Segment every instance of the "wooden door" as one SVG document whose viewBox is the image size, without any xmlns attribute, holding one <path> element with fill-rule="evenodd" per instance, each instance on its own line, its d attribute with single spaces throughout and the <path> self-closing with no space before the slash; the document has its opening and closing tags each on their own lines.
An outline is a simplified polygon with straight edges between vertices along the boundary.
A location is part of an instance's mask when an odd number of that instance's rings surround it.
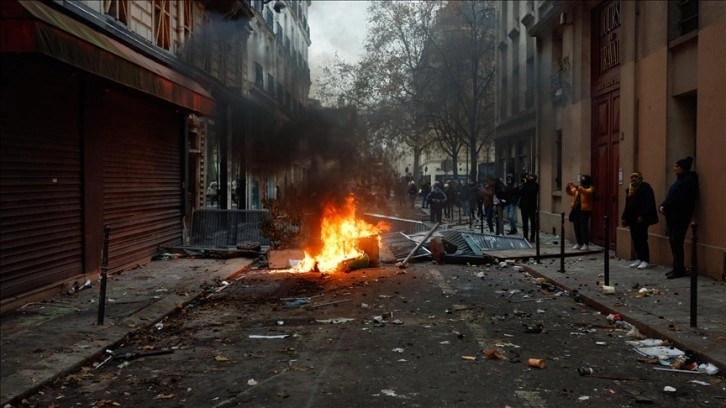
<svg viewBox="0 0 726 408">
<path fill-rule="evenodd" d="M 620 138 L 619 119 L 619 88 L 599 96 L 593 99 L 592 124 L 592 174 L 595 191 L 595 198 L 591 226 L 591 241 L 596 244 L 603 245 L 605 240 L 605 216 L 608 216 L 610 244 L 611 248 L 615 248 L 615 232 L 619 221 L 618 204 L 618 197 L 620 186 L 618 177 L 619 161 L 619 142 Z"/>
</svg>

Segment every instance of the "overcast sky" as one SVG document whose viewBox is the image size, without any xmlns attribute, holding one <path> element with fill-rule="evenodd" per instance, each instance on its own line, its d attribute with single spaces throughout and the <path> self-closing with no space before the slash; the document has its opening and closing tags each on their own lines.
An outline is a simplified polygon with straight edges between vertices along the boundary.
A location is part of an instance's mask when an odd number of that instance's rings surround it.
<svg viewBox="0 0 726 408">
<path fill-rule="evenodd" d="M 363 44 L 366 34 L 366 18 L 369 1 L 323 0 L 312 0 L 308 16 L 312 43 L 309 49 L 309 56 L 308 60 L 311 72 L 311 79 L 314 87 L 317 79 L 323 67 L 330 63 L 336 51 L 346 62 L 353 63 L 358 62 L 363 50 Z"/>
</svg>

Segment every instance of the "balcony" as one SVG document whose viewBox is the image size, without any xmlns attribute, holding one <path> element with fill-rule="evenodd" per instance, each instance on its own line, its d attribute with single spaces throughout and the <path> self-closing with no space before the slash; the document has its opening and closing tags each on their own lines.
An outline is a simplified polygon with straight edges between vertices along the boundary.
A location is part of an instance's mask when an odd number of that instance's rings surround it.
<svg viewBox="0 0 726 408">
<path fill-rule="evenodd" d="M 226 19 L 237 20 L 252 17 L 254 14 L 253 8 L 249 0 L 199 0 L 199 3 L 207 10 L 216 12 L 222 14 Z"/>
</svg>

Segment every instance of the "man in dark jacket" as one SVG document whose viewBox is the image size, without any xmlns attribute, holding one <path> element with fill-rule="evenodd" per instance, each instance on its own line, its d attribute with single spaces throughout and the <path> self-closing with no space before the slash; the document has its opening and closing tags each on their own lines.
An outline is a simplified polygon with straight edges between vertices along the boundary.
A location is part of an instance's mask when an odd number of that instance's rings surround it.
<svg viewBox="0 0 726 408">
<path fill-rule="evenodd" d="M 430 206 L 430 221 L 433 223 L 438 222 L 439 224 L 442 220 L 442 215 L 443 209 L 446 204 L 447 198 L 446 194 L 442 191 L 438 183 L 435 183 L 432 190 L 428 195 L 426 199 L 427 202 Z"/>
<path fill-rule="evenodd" d="M 529 232 L 529 241 L 534 243 L 536 230 L 535 217 L 537 209 L 538 201 L 539 186 L 537 182 L 536 183 L 537 177 L 535 174 L 529 174 L 524 177 L 520 192 L 519 206 L 521 211 L 523 235 L 526 240 Z M 531 225 L 531 231 L 528 229 Z"/>
<path fill-rule="evenodd" d="M 626 190 L 626 202 L 625 207 L 621 216 L 621 222 L 622 226 L 630 228 L 630 233 L 636 254 L 636 261 L 630 264 L 631 268 L 645 269 L 651 267 L 648 240 L 648 226 L 658 223 L 658 219 L 655 200 L 655 196 L 652 188 L 647 182 L 643 181 L 643 177 L 640 172 L 636 171 L 631 174 L 631 182 Z"/>
<path fill-rule="evenodd" d="M 684 242 L 688 227 L 694 212 L 700 189 L 697 173 L 690 171 L 694 159 L 689 156 L 676 162 L 674 169 L 677 179 L 670 187 L 666 197 L 659 207 L 659 212 L 665 215 L 667 226 L 670 232 L 669 241 L 673 257 L 673 270 L 666 274 L 667 279 L 672 279 L 688 275 L 684 262 Z"/>
</svg>

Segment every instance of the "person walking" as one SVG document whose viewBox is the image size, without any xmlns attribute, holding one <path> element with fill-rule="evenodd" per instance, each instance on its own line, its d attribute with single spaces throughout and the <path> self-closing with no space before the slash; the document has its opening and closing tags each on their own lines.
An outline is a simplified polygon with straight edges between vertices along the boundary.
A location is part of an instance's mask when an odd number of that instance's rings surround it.
<svg viewBox="0 0 726 408">
<path fill-rule="evenodd" d="M 667 279 L 673 279 L 688 275 L 685 265 L 684 248 L 684 242 L 688 227 L 695 210 L 696 204 L 700 191 L 698 176 L 696 172 L 691 171 L 693 158 L 689 156 L 677 161 L 673 169 L 677 179 L 670 187 L 664 201 L 660 204 L 659 212 L 665 215 L 667 227 L 669 231 L 669 242 L 673 258 L 673 269 L 666 274 Z"/>
<path fill-rule="evenodd" d="M 517 234 L 517 207 L 520 195 L 520 186 L 514 180 L 514 176 L 511 174 L 507 174 L 506 180 L 507 202 L 506 208 L 509 225 L 509 230 L 508 235 L 513 235 Z"/>
<path fill-rule="evenodd" d="M 589 228 L 589 223 L 592 213 L 592 209 L 594 189 L 591 176 L 587 175 L 582 175 L 579 185 L 569 181 L 566 188 L 566 194 L 574 196 L 570 206 L 572 210 L 570 219 L 573 223 L 576 239 L 576 243 L 573 249 L 584 250 L 589 250 L 589 243 L 590 239 Z"/>
<path fill-rule="evenodd" d="M 434 183 L 432 190 L 428 195 L 426 199 L 427 202 L 430 206 L 430 220 L 432 223 L 436 222 L 440 223 L 442 220 L 442 213 L 447 200 L 446 194 L 440 188 L 438 183 Z"/>
<path fill-rule="evenodd" d="M 494 178 L 489 177 L 484 180 L 484 186 L 480 190 L 480 202 L 479 212 L 482 223 L 486 221 L 490 233 L 494 232 L 493 220 L 494 204 Z"/>
<path fill-rule="evenodd" d="M 421 204 L 424 209 L 428 208 L 428 204 L 427 199 L 429 194 L 432 190 L 430 180 L 423 180 L 420 184 L 420 192 L 422 200 L 422 204 Z"/>
<path fill-rule="evenodd" d="M 529 234 L 529 242 L 535 242 L 536 227 L 535 218 L 537 209 L 538 201 L 539 186 L 537 182 L 537 176 L 534 174 L 529 174 L 524 177 L 523 183 L 521 186 L 519 203 L 522 219 L 522 227 L 524 239 L 527 239 Z"/>
<path fill-rule="evenodd" d="M 636 253 L 636 260 L 629 265 L 631 268 L 644 269 L 651 267 L 648 240 L 648 230 L 649 226 L 658 223 L 658 217 L 656 208 L 655 197 L 652 187 L 647 182 L 643 181 L 642 173 L 638 171 L 634 171 L 630 177 L 631 182 L 626 190 L 626 200 L 625 207 L 621 216 L 621 226 L 630 228 L 631 239 Z"/>
</svg>

